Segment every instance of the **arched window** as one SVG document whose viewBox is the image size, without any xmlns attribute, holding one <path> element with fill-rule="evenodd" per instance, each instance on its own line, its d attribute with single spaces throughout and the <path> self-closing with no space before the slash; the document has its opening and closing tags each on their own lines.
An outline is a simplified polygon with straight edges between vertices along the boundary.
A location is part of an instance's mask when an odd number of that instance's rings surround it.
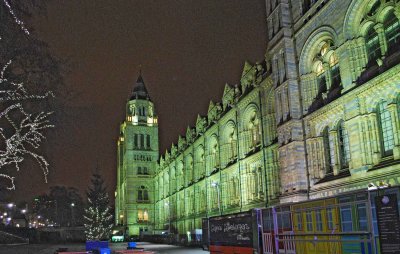
<svg viewBox="0 0 400 254">
<path fill-rule="evenodd" d="M 382 147 L 383 156 L 393 155 L 394 139 L 393 129 L 391 115 L 387 108 L 388 105 L 386 101 L 381 101 L 378 105 L 379 118 L 380 126 L 380 131 Z"/>
<path fill-rule="evenodd" d="M 228 163 L 233 160 L 237 157 L 237 141 L 236 126 L 233 122 L 229 121 L 225 126 L 223 132 L 222 140 L 223 144 L 221 148 L 221 154 L 224 155 L 224 163 Z"/>
<path fill-rule="evenodd" d="M 185 168 L 186 170 L 186 183 L 189 184 L 193 182 L 193 158 L 191 154 L 189 154 L 186 158 Z"/>
<path fill-rule="evenodd" d="M 215 210 L 220 208 L 221 204 L 220 195 L 220 182 L 215 180 L 210 179 L 210 185 L 211 195 L 210 206 L 211 210 Z"/>
<path fill-rule="evenodd" d="M 138 209 L 138 222 L 147 222 L 149 218 L 148 217 L 148 213 L 147 209 Z"/>
<path fill-rule="evenodd" d="M 216 136 L 212 136 L 210 139 L 210 142 L 208 150 L 209 157 L 208 158 L 209 168 L 209 172 L 211 172 L 217 169 L 218 168 L 220 168 L 219 151 L 219 147 L 218 143 L 217 138 Z"/>
<path fill-rule="evenodd" d="M 250 126 L 252 141 L 252 146 L 255 147 L 259 145 L 261 141 L 261 133 L 260 122 L 257 116 L 256 112 L 254 112 L 254 116 L 250 119 L 251 123 L 251 128 Z"/>
<path fill-rule="evenodd" d="M 314 59 L 313 66 L 313 72 L 316 74 L 318 87 L 318 94 L 325 93 L 332 89 L 341 85 L 341 79 L 339 65 L 339 60 L 337 55 L 334 49 L 333 42 L 334 41 L 328 40 L 320 43 L 319 47 Z"/>
<path fill-rule="evenodd" d="M 379 39 L 378 34 L 374 28 L 373 25 L 371 25 L 366 32 L 365 39 L 367 51 L 368 58 L 369 62 L 374 61 L 380 57 L 381 57 L 381 52 Z"/>
<path fill-rule="evenodd" d="M 400 43 L 400 22 L 398 18 L 397 18 L 392 9 L 392 11 L 387 14 L 385 18 L 384 25 L 386 40 L 387 40 L 388 50 L 390 52 L 399 47 Z"/>
<path fill-rule="evenodd" d="M 177 189 L 179 190 L 183 187 L 184 183 L 183 178 L 183 162 L 181 161 L 180 160 L 177 166 Z"/>
<path fill-rule="evenodd" d="M 345 122 L 341 121 L 338 127 L 339 150 L 339 154 L 340 158 L 341 168 L 348 168 L 350 159 L 350 150 L 348 133 L 346 129 L 345 128 L 344 123 Z"/>
<path fill-rule="evenodd" d="M 332 82 L 331 80 L 332 85 L 330 86 L 339 86 L 341 82 L 339 67 L 339 63 L 338 58 L 335 52 L 332 52 L 330 56 L 329 57 L 329 64 L 331 71 L 331 76 Z"/>
<path fill-rule="evenodd" d="M 166 195 L 169 195 L 170 191 L 169 186 L 170 188 L 169 183 L 169 173 L 168 171 L 164 171 L 164 186 Z"/>
<path fill-rule="evenodd" d="M 331 156 L 332 153 L 331 149 L 329 133 L 329 129 L 330 128 L 326 127 L 323 132 L 323 141 L 325 157 L 326 169 L 326 173 L 328 174 L 333 172 Z"/>
<path fill-rule="evenodd" d="M 195 179 L 197 180 L 200 178 L 205 176 L 204 153 L 204 149 L 202 145 L 201 145 L 196 148 L 195 157 L 195 170 L 194 168 L 195 174 Z"/>
<path fill-rule="evenodd" d="M 245 117 L 243 121 L 244 123 L 245 129 L 241 135 L 243 135 L 244 145 L 246 150 L 244 150 L 245 155 L 255 150 L 261 143 L 261 129 L 258 109 L 252 106 L 251 106 L 245 111 L 244 115 Z"/>
<path fill-rule="evenodd" d="M 318 91 L 319 93 L 326 92 L 327 88 L 326 83 L 325 69 L 324 69 L 322 61 L 317 61 L 315 65 L 315 72 L 317 76 L 317 80 L 319 91 Z"/>
<path fill-rule="evenodd" d="M 140 201 L 147 201 L 149 200 L 148 191 L 146 187 L 144 186 L 140 186 L 138 190 L 138 195 L 137 200 Z"/>
</svg>

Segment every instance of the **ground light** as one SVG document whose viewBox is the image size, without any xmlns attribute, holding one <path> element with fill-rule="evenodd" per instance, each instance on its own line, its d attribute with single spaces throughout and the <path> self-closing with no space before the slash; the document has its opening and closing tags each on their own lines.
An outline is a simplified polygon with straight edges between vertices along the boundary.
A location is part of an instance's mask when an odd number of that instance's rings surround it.
<svg viewBox="0 0 400 254">
<path fill-rule="evenodd" d="M 108 248 L 100 248 L 99 250 L 99 254 L 111 254 L 111 250 Z"/>
<path fill-rule="evenodd" d="M 123 242 L 124 240 L 124 236 L 116 235 L 114 236 L 112 236 L 111 241 L 114 242 Z"/>
<path fill-rule="evenodd" d="M 136 242 L 128 242 L 128 246 L 127 249 L 136 249 L 137 247 L 137 246 Z"/>
</svg>

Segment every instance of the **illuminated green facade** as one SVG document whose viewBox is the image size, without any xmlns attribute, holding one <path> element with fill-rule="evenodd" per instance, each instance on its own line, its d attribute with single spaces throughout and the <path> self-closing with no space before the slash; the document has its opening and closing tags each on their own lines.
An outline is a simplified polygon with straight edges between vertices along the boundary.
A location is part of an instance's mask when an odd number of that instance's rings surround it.
<svg viewBox="0 0 400 254">
<path fill-rule="evenodd" d="M 154 190 L 153 179 L 157 165 L 159 153 L 158 148 L 158 119 L 153 105 L 141 76 L 139 76 L 134 88 L 131 96 L 126 105 L 126 116 L 120 127 L 120 135 L 117 144 L 117 185 L 115 193 L 115 224 L 124 226 L 128 228 L 126 235 L 138 235 L 142 232 L 153 230 L 154 218 Z"/>
<path fill-rule="evenodd" d="M 226 84 L 221 104 L 210 102 L 207 117 L 198 115 L 195 127 L 188 127 L 185 137 L 179 137 L 177 144 L 172 146 L 160 159 L 155 180 L 155 228 L 167 228 L 171 227 L 171 231 L 182 236 L 195 233 L 195 229 L 201 229 L 201 218 L 217 215 L 221 213 L 234 213 L 257 207 L 265 207 L 268 199 L 271 202 L 278 202 L 279 188 L 279 178 L 278 153 L 276 125 L 274 113 L 274 92 L 271 80 L 265 76 L 265 69 L 259 64 L 252 66 L 246 63 L 244 68 L 241 85 L 233 87 Z"/>
<path fill-rule="evenodd" d="M 245 63 L 240 83 L 234 86 L 226 85 L 221 102 L 211 102 L 206 116 L 198 116 L 194 127 L 188 127 L 185 137 L 179 137 L 176 144 L 161 156 L 151 175 L 151 203 L 155 209 L 149 220 L 154 229 L 166 229 L 184 238 L 201 228 L 201 218 L 221 214 L 227 214 L 270 205 L 329 196 L 357 189 L 365 189 L 370 182 L 377 184 L 381 181 L 399 186 L 400 175 L 400 1 L 378 0 L 340 0 L 320 1 L 294 0 L 290 2 L 283 0 L 266 0 L 266 9 L 268 36 L 268 45 L 264 63 L 252 65 Z M 125 195 L 137 195 L 134 191 Z"/>
</svg>

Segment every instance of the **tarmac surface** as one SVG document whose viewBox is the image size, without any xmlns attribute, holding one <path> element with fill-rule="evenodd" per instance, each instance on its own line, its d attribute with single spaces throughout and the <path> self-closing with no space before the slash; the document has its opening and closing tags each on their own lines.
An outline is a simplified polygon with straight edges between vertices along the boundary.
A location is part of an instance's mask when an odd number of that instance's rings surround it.
<svg viewBox="0 0 400 254">
<path fill-rule="evenodd" d="M 86 246 L 82 243 L 70 243 L 66 244 L 37 244 L 15 245 L 0 245 L 0 254 L 54 254 L 58 248 L 68 248 L 68 251 L 84 251 Z M 204 254 L 210 252 L 204 251 L 200 248 L 192 248 L 172 245 L 160 244 L 142 243 L 138 243 L 137 246 L 145 249 L 146 250 L 154 251 L 155 253 L 182 254 Z M 110 243 L 111 250 L 126 250 L 127 243 Z"/>
</svg>

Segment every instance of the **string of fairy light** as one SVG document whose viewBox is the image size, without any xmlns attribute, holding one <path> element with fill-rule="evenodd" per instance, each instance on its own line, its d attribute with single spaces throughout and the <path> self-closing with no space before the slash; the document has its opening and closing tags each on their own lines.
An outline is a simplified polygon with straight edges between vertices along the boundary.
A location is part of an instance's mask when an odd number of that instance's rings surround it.
<svg viewBox="0 0 400 254">
<path fill-rule="evenodd" d="M 55 127 L 49 123 L 49 116 L 53 112 L 40 112 L 36 114 L 27 113 L 22 105 L 22 101 L 30 100 L 43 99 L 50 96 L 54 97 L 53 92 L 48 92 L 43 95 L 37 95 L 28 93 L 24 86 L 24 83 L 16 83 L 7 79 L 5 75 L 8 67 L 13 63 L 10 59 L 2 68 L 0 74 L 0 86 L 4 88 L 0 92 L 0 102 L 10 102 L 14 103 L 0 113 L 0 119 L 4 119 L 11 127 L 15 131 L 11 135 L 4 129 L 0 127 L 0 134 L 5 144 L 4 148 L 0 150 L 0 169 L 13 165 L 18 172 L 20 169 L 19 165 L 23 162 L 27 156 L 33 158 L 39 165 L 43 172 L 46 183 L 47 181 L 47 176 L 49 172 L 49 164 L 44 157 L 30 150 L 29 148 L 37 149 L 45 138 L 42 133 L 44 129 Z M 30 34 L 23 21 L 18 18 L 8 0 L 3 0 L 3 3 L 7 8 L 15 23 L 20 27 L 24 34 L 29 36 Z M 7 189 L 11 190 L 15 189 L 14 177 L 0 172 L 0 177 L 9 180 L 10 184 Z M 17 112 L 21 117 L 18 122 L 12 117 Z M 0 40 L 3 38 L 0 35 Z"/>
<path fill-rule="evenodd" d="M 7 7 L 9 12 L 12 16 L 15 22 L 20 26 L 22 30 L 26 35 L 30 35 L 30 33 L 29 31 L 25 26 L 24 22 L 17 17 L 8 1 L 7 0 L 3 0 L 3 2 L 6 6 Z"/>
</svg>

